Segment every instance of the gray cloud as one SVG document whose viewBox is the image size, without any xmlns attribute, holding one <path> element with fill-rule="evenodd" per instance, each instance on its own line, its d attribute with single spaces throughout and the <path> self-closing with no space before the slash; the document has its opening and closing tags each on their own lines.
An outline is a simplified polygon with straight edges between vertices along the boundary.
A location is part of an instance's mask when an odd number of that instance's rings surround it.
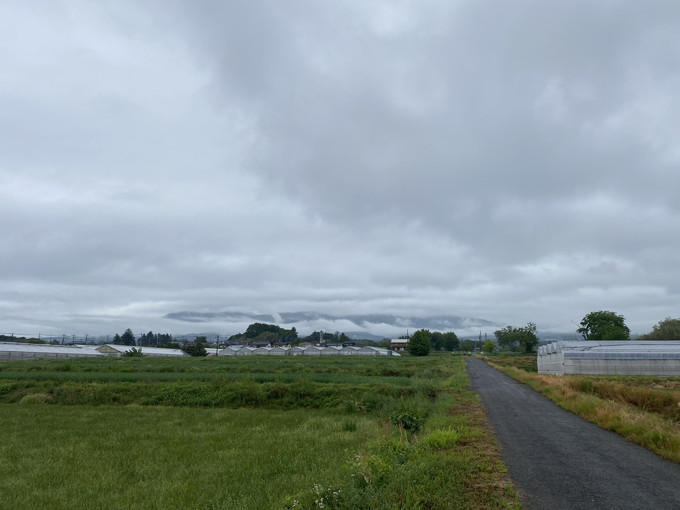
<svg viewBox="0 0 680 510">
<path fill-rule="evenodd" d="M 67 0 L 41 5 L 2 5 L 0 53 L 0 251 L 0 329 L 115 331 L 133 323 L 144 330 L 181 327 L 161 317 L 179 310 L 267 313 L 304 310 L 343 314 L 363 313 L 454 314 L 516 324 L 533 321 L 544 327 L 568 329 L 588 311 L 603 308 L 623 313 L 640 333 L 668 315 L 676 316 L 680 282 L 674 271 L 680 221 L 675 191 L 680 187 L 679 106 L 680 7 L 669 1 L 572 2 L 556 5 L 529 0 L 509 5 L 487 2 L 220 2 L 120 2 L 110 6 Z"/>
</svg>

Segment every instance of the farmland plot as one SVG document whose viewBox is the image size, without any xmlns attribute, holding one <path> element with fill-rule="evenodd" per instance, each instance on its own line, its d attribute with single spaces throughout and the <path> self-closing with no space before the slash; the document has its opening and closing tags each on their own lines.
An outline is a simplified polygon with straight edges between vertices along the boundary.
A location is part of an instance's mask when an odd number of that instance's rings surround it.
<svg viewBox="0 0 680 510">
<path fill-rule="evenodd" d="M 515 508 L 518 504 L 475 396 L 467 387 L 463 358 L 449 357 L 366 359 L 146 359 L 70 360 L 66 362 L 25 362 L 0 365 L 0 425 L 4 433 L 0 448 L 0 501 L 9 508 L 88 508 L 211 509 L 314 508 Z"/>
</svg>

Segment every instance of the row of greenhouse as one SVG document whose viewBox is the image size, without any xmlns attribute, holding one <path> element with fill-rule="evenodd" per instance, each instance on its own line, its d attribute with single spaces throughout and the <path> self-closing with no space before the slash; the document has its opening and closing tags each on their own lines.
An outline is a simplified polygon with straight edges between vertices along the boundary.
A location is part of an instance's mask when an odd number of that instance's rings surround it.
<svg viewBox="0 0 680 510">
<path fill-rule="evenodd" d="M 98 345 L 63 345 L 41 344 L 22 343 L 0 342 L 0 361 L 30 360 L 41 359 L 68 359 L 88 357 L 121 357 L 135 346 L 110 344 Z M 177 349 L 146 347 L 134 347 L 140 350 L 144 356 L 153 357 L 169 357 L 188 356 L 184 351 Z"/>
<path fill-rule="evenodd" d="M 302 355 L 307 356 L 400 356 L 399 354 L 388 349 L 369 346 L 327 346 L 323 347 L 319 346 L 297 346 L 291 347 L 285 346 L 263 347 L 241 346 L 230 346 L 218 352 L 220 356 L 246 356 L 255 355 L 294 356 Z"/>
<path fill-rule="evenodd" d="M 0 361 L 6 361 L 40 359 L 66 359 L 88 357 L 100 357 L 104 356 L 117 357 L 122 356 L 133 348 L 140 350 L 143 355 L 149 357 L 178 357 L 189 356 L 184 351 L 177 349 L 150 347 L 139 347 L 113 344 L 95 345 L 60 345 L 0 342 Z M 367 346 L 362 347 L 352 346 L 328 346 L 324 347 L 314 346 L 276 346 L 258 347 L 238 345 L 228 347 L 216 352 L 216 349 L 207 349 L 208 355 L 229 356 L 271 355 L 340 356 L 399 356 L 399 354 L 387 349 Z"/>
</svg>

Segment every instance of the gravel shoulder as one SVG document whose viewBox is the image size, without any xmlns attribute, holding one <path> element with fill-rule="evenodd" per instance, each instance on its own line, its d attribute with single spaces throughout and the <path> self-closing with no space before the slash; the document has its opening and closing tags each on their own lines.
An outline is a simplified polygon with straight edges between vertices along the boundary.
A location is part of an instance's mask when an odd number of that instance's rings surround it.
<svg viewBox="0 0 680 510">
<path fill-rule="evenodd" d="M 680 465 L 671 462 L 611 432 L 602 429 L 559 407 L 527 386 L 512 379 L 477 359 L 469 358 L 467 368 L 472 388 L 480 395 L 502 450 L 503 458 L 528 510 L 595 509 L 635 509 L 672 510 L 680 509 Z"/>
</svg>

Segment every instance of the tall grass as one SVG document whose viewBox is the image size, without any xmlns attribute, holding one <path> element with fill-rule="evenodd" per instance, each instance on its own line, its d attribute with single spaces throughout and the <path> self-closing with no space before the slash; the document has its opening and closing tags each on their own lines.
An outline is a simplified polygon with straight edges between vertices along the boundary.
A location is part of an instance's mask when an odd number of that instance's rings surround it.
<svg viewBox="0 0 680 510">
<path fill-rule="evenodd" d="M 477 396 L 469 388 L 462 357 L 442 356 L 421 358 L 365 359 L 250 359 L 184 360 L 139 359 L 12 363 L 0 369 L 0 417 L 0 426 L 6 439 L 0 448 L 0 481 L 0 500 L 10 508 L 326 508 L 363 509 L 384 508 L 476 509 L 519 508 L 518 499 L 507 476 Z"/>
<path fill-rule="evenodd" d="M 338 469 L 347 459 L 347 452 L 377 438 L 379 431 L 374 417 L 354 417 L 355 431 L 345 432 L 334 415 L 302 410 L 292 411 L 117 407 L 49 407 L 35 406 L 0 406 L 0 426 L 4 432 L 0 447 L 0 507 L 14 510 L 43 508 L 78 509 L 179 509 L 198 508 L 243 509 L 276 508 L 292 492 L 304 490 L 318 482 L 333 484 L 343 475 Z"/>
</svg>

